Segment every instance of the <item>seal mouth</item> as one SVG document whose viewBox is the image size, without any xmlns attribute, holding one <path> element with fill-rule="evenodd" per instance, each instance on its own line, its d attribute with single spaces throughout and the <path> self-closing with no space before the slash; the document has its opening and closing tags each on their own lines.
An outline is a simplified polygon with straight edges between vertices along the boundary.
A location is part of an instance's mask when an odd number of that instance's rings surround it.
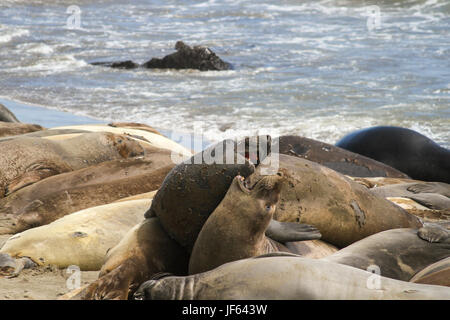
<svg viewBox="0 0 450 320">
<path fill-rule="evenodd" d="M 279 172 L 277 175 L 260 177 L 260 179 L 256 179 L 256 181 L 251 181 L 250 177 L 246 179 L 239 175 L 235 177 L 235 179 L 239 187 L 244 193 L 249 194 L 254 193 L 256 196 L 258 198 L 267 200 L 272 205 L 276 204 L 279 199 L 279 195 L 281 191 L 281 180 L 283 179 L 283 175 Z"/>
<path fill-rule="evenodd" d="M 243 176 L 239 175 L 235 177 L 236 182 L 237 180 L 238 185 L 242 191 L 248 194 L 250 194 L 252 190 L 252 187 L 251 189 L 248 182 Z"/>
</svg>

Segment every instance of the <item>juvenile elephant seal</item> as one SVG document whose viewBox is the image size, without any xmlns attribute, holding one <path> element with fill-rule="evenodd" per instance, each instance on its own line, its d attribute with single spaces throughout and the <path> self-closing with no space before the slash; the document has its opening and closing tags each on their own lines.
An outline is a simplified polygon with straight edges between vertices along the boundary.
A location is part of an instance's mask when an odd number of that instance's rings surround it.
<svg viewBox="0 0 450 320">
<path fill-rule="evenodd" d="M 336 143 L 335 145 L 339 147 L 365 156 L 387 164 L 405 173 L 413 179 L 428 181 L 438 181 L 450 183 L 450 150 L 440 146 L 425 136 L 419 133 L 409 129 L 399 127 L 379 126 L 360 130 L 349 134 Z"/>
<path fill-rule="evenodd" d="M 0 121 L 5 122 L 9 122 L 18 123 L 20 122 L 12 112 L 6 107 L 2 104 L 0 102 Z"/>
<path fill-rule="evenodd" d="M 126 233 L 143 219 L 143 214 L 150 204 L 152 199 L 143 199 L 109 204 L 90 208 L 68 215 L 47 225 L 31 229 L 13 236 L 0 248 L 0 253 L 6 253 L 15 258 L 27 257 L 39 265 L 54 265 L 63 268 L 73 265 L 79 266 L 81 270 L 99 270 L 103 263 L 107 250 L 117 245 Z"/>
<path fill-rule="evenodd" d="M 245 187 L 242 176 L 235 177 L 225 197 L 204 224 L 198 236 L 191 254 L 189 265 L 189 273 L 194 274 L 210 270 L 228 262 L 274 252 L 289 251 L 286 247 L 266 237 L 266 231 L 272 218 L 279 196 L 281 175 L 266 176 L 257 183 L 251 190 Z M 298 225 L 296 241 L 319 239 L 321 234 L 314 228 L 306 225 Z M 286 237 L 293 229 L 287 229 Z"/>
<path fill-rule="evenodd" d="M 407 175 L 385 164 L 369 158 L 329 144 L 299 136 L 282 136 L 277 139 L 279 153 L 298 157 L 312 161 L 346 175 L 354 177 L 380 177 L 403 178 L 408 178 Z"/>
<path fill-rule="evenodd" d="M 156 148 L 154 153 L 148 154 L 144 157 L 108 161 L 81 169 L 56 175 L 23 188 L 0 200 L 0 234 L 4 233 L 8 234 L 20 232 L 28 229 L 49 223 L 70 213 L 91 207 L 109 203 L 118 199 L 151 191 L 159 188 L 166 175 L 174 166 L 170 159 L 170 151 Z"/>
<path fill-rule="evenodd" d="M 144 155 L 144 149 L 135 141 L 125 136 L 99 132 L 83 134 L 75 138 L 61 141 L 55 141 L 39 138 L 24 137 L 0 142 L 1 151 L 0 156 L 0 198 L 47 177 L 57 174 L 83 168 L 98 163 L 110 160 L 135 157 Z"/>
<path fill-rule="evenodd" d="M 410 281 L 412 282 L 426 284 L 445 286 L 450 287 L 450 256 L 444 259 L 434 263 L 434 264 L 428 266 L 419 272 L 415 274 L 413 278 Z"/>
<path fill-rule="evenodd" d="M 0 137 L 3 137 L 19 135 L 32 132 L 43 130 L 44 128 L 39 125 L 32 124 L 28 124 L 12 122 L 1 122 L 0 120 Z"/>
<path fill-rule="evenodd" d="M 208 272 L 184 277 L 167 277 L 157 280 L 151 280 L 142 284 L 134 296 L 136 299 L 204 300 L 291 300 L 298 299 L 307 300 L 320 299 L 324 300 L 331 299 L 359 300 L 400 299 L 450 299 L 450 288 L 438 286 L 411 283 L 383 277 L 378 278 L 380 282 L 371 281 L 372 273 L 348 266 L 340 264 L 319 260 L 290 256 L 264 257 L 245 259 L 228 263 Z"/>
<path fill-rule="evenodd" d="M 422 224 L 419 219 L 387 200 L 371 193 L 367 188 L 330 169 L 313 162 L 300 158 L 279 154 L 279 171 L 283 173 L 284 178 L 281 183 L 280 199 L 274 214 L 274 219 L 283 222 L 298 222 L 315 226 L 322 235 L 322 240 L 341 248 L 368 236 L 385 230 L 397 228 L 420 228 Z M 259 166 L 255 173 L 246 179 L 246 185 L 250 187 L 261 178 Z"/>
<path fill-rule="evenodd" d="M 162 272 L 169 272 L 178 275 L 187 275 L 188 256 L 185 250 L 175 241 L 168 236 L 161 226 L 158 218 L 150 218 L 145 220 L 130 230 L 116 246 L 108 252 L 104 263 L 101 269 L 98 280 L 88 285 L 66 295 L 62 299 L 82 300 L 119 299 L 126 299 L 135 292 L 141 283 L 148 279 L 153 275 Z"/>
<path fill-rule="evenodd" d="M 440 260 L 450 256 L 450 231 L 436 225 L 428 225 L 418 230 L 414 229 L 394 229 L 381 232 L 370 236 L 352 244 L 322 259 L 324 260 L 347 265 L 366 270 L 372 265 L 379 267 L 382 276 L 399 280 L 408 281 L 419 271 L 428 266 Z"/>
</svg>

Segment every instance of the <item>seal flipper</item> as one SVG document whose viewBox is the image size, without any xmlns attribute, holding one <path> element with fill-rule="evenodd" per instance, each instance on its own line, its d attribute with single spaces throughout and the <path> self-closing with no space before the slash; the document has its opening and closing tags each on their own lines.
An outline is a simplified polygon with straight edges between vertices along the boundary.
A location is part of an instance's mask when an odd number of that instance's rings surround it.
<svg viewBox="0 0 450 320">
<path fill-rule="evenodd" d="M 280 222 L 272 219 L 266 231 L 265 230 L 265 235 L 273 240 L 283 243 L 289 242 L 320 239 L 321 237 L 320 231 L 311 225 L 294 223 L 292 222 Z"/>
<path fill-rule="evenodd" d="M 435 242 L 444 243 L 450 243 L 450 232 L 446 229 L 439 225 L 435 224 L 428 224 L 418 230 L 417 235 L 422 239 L 431 243 L 437 243 Z"/>
<path fill-rule="evenodd" d="M 8 254 L 4 253 L 0 253 L 0 276 L 4 276 L 7 278 L 11 278 L 16 277 L 20 274 L 23 269 L 31 268 L 37 265 L 32 261 L 32 260 L 26 257 L 19 258 L 17 259 L 13 258 Z"/>
<path fill-rule="evenodd" d="M 450 197 L 450 185 L 445 183 L 439 182 L 429 182 L 427 183 L 419 183 L 412 185 L 407 188 L 407 190 L 416 194 L 421 193 L 435 193 L 448 197 Z"/>
<path fill-rule="evenodd" d="M 450 199 L 447 197 L 440 194 L 429 193 L 425 193 L 423 194 L 418 194 L 413 196 L 409 196 L 407 197 L 411 199 L 422 205 L 426 206 L 428 208 L 435 210 L 449 210 L 450 208 Z"/>
</svg>

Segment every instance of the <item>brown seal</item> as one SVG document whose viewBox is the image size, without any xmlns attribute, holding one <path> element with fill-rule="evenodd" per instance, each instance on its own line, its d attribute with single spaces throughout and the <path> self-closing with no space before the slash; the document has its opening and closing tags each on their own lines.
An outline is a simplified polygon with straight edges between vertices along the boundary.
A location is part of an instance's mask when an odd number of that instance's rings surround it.
<svg viewBox="0 0 450 320">
<path fill-rule="evenodd" d="M 238 152 L 238 143 L 232 140 L 225 140 L 193 156 L 189 159 L 173 168 L 166 177 L 161 187 L 155 196 L 151 207 L 144 217 L 157 216 L 167 233 L 190 252 L 203 225 L 209 216 L 219 204 L 225 195 L 234 177 L 240 175 L 247 177 L 255 171 L 255 165 L 247 159 L 253 157 L 244 146 L 243 151 L 244 155 Z"/>
<path fill-rule="evenodd" d="M 266 236 L 266 231 L 270 223 L 278 201 L 282 176 L 277 175 L 263 177 L 251 190 L 244 186 L 244 178 L 239 176 L 235 177 L 225 197 L 204 224 L 198 236 L 191 254 L 189 265 L 189 273 L 194 274 L 210 270 L 228 262 L 274 252 L 285 251 L 290 252 L 287 248 L 279 243 L 274 241 Z M 296 241 L 319 239 L 321 234 L 314 228 L 307 225 L 291 224 L 298 227 Z"/>
<path fill-rule="evenodd" d="M 315 162 L 332 169 L 343 174 L 355 177 L 379 177 L 402 178 L 408 178 L 408 176 L 400 171 L 385 164 L 356 153 L 325 143 L 304 137 L 303 136 L 282 136 L 278 138 L 278 143 L 279 153 L 298 157 Z"/>
<path fill-rule="evenodd" d="M 322 235 L 322 240 L 341 248 L 368 236 L 385 230 L 397 228 L 420 228 L 422 224 L 419 219 L 387 200 L 371 193 L 367 188 L 337 172 L 313 162 L 300 158 L 279 154 L 279 167 L 285 178 L 281 183 L 280 200 L 274 215 L 274 219 L 283 222 L 298 222 L 312 225 L 319 229 Z M 250 186 L 257 182 L 261 177 L 259 165 L 254 174 L 247 179 L 246 184 Z"/>
<path fill-rule="evenodd" d="M 20 137 L 12 140 L 0 141 L 0 147 L 2 151 L 0 155 L 0 198 L 47 177 L 57 174 L 83 168 L 98 163 L 110 160 L 128 158 L 143 155 L 145 150 L 134 140 L 125 136 L 99 132 L 82 134 L 74 138 L 57 141 L 42 138 Z"/>
<path fill-rule="evenodd" d="M 56 175 L 25 187 L 4 198 L 0 199 L 0 233 L 17 233 L 33 227 L 47 224 L 66 215 L 83 209 L 113 202 L 118 199 L 159 189 L 167 173 L 175 166 L 170 160 L 170 151 L 160 149 L 156 149 L 153 153 L 148 154 L 144 157 L 112 160 L 81 169 Z"/>
</svg>

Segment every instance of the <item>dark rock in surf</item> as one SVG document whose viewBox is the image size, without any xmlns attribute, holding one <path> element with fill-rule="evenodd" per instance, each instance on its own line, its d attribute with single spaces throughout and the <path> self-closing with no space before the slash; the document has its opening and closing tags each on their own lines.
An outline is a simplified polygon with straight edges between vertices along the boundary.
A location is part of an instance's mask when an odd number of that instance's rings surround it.
<svg viewBox="0 0 450 320">
<path fill-rule="evenodd" d="M 197 46 L 191 47 L 180 41 L 178 41 L 175 46 L 176 52 L 166 56 L 161 59 L 157 58 L 153 58 L 142 65 L 146 68 L 159 68 L 163 69 L 167 68 L 176 69 L 195 69 L 203 71 L 214 70 L 220 71 L 221 70 L 227 70 L 231 69 L 230 64 L 223 61 L 210 49 L 204 46 Z"/>
<path fill-rule="evenodd" d="M 124 69 L 134 69 L 139 67 L 139 64 L 135 63 L 134 62 L 130 60 L 125 60 L 127 61 L 111 62 L 95 62 L 90 64 L 94 65 L 98 65 L 105 66 L 113 68 Z"/>
<path fill-rule="evenodd" d="M 153 58 L 141 65 L 138 64 L 130 60 L 114 62 L 93 62 L 92 65 L 97 65 L 121 69 L 134 69 L 140 67 L 151 69 L 194 69 L 202 71 L 215 70 L 215 71 L 228 70 L 232 69 L 231 65 L 221 59 L 210 49 L 204 46 L 197 46 L 191 47 L 180 41 L 178 41 L 175 46 L 176 52 L 168 55 L 162 58 Z"/>
</svg>

